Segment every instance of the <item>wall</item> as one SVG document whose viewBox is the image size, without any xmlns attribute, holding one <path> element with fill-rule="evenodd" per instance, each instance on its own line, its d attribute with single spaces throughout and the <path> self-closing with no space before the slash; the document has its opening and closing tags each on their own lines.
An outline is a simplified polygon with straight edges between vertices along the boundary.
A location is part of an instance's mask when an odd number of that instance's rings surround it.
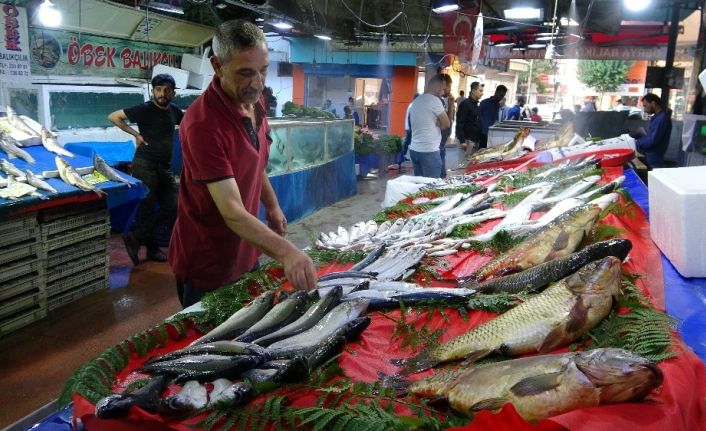
<svg viewBox="0 0 706 431">
<path fill-rule="evenodd" d="M 293 88 L 292 101 L 297 104 L 304 105 L 305 84 L 305 76 L 303 66 L 299 64 L 293 64 Z"/>
<path fill-rule="evenodd" d="M 389 126 L 388 133 L 401 136 L 405 135 L 404 127 L 406 111 L 409 104 L 412 101 L 417 90 L 417 67 L 394 66 L 391 86 L 390 111 Z"/>
</svg>

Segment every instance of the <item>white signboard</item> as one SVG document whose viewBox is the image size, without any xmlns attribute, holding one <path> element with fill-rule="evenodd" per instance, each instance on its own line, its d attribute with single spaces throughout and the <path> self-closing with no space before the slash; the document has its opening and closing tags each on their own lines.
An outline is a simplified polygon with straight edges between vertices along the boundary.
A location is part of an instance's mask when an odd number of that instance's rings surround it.
<svg viewBox="0 0 706 431">
<path fill-rule="evenodd" d="M 637 60 L 648 60 L 657 61 L 666 59 L 667 46 L 630 46 L 604 47 L 592 45 L 583 45 L 578 47 L 572 52 L 567 51 L 564 55 L 557 58 L 566 59 L 619 60 L 628 61 Z M 545 59 L 545 49 L 532 49 L 524 51 L 520 51 L 514 50 L 510 47 L 500 47 L 494 46 L 490 48 L 489 59 Z"/>
<path fill-rule="evenodd" d="M 2 4 L 2 18 L 4 25 L 4 31 L 2 41 L 0 45 L 0 80 L 5 81 L 28 81 L 31 79 L 30 66 L 30 57 L 28 31 L 28 25 L 26 9 L 9 4 Z"/>
</svg>

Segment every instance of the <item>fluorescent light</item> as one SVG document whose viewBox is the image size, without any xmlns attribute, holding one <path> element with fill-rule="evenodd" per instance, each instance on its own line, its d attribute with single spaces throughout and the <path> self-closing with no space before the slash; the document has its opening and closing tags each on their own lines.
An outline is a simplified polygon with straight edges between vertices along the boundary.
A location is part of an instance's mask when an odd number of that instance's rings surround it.
<svg viewBox="0 0 706 431">
<path fill-rule="evenodd" d="M 258 17 L 254 20 L 257 22 L 263 22 L 265 21 L 264 18 L 260 17 Z"/>
<path fill-rule="evenodd" d="M 282 30 L 289 30 L 293 28 L 293 25 L 288 22 L 284 21 L 278 21 L 271 24 L 275 27 Z"/>
<path fill-rule="evenodd" d="M 169 3 L 165 3 L 153 1 L 146 2 L 147 7 L 152 9 L 170 13 L 184 14 L 184 10 L 180 6 L 176 6 Z"/>
<path fill-rule="evenodd" d="M 62 20 L 61 12 L 56 9 L 51 1 L 45 0 L 40 6 L 38 12 L 39 19 L 44 26 L 49 27 L 56 27 L 60 25 Z"/>
<path fill-rule="evenodd" d="M 442 14 L 458 10 L 459 8 L 458 4 L 446 4 L 448 5 L 444 5 L 432 8 L 432 11 L 437 14 Z"/>
<path fill-rule="evenodd" d="M 315 37 L 322 40 L 329 41 L 333 39 L 329 36 L 324 34 L 315 34 Z"/>
<path fill-rule="evenodd" d="M 564 18 L 560 18 L 560 25 L 563 26 L 578 26 L 578 24 L 574 19 L 570 18 L 562 17 Z"/>
<path fill-rule="evenodd" d="M 518 8 L 504 9 L 504 14 L 506 19 L 525 20 L 539 20 L 543 19 L 543 9 L 539 8 L 525 7 L 520 7 Z"/>
<path fill-rule="evenodd" d="M 624 5 L 628 10 L 638 12 L 644 10 L 650 5 L 651 1 L 652 0 L 623 0 Z"/>
<path fill-rule="evenodd" d="M 540 36 L 535 38 L 536 41 L 548 41 L 552 40 L 552 36 Z M 556 36 L 553 37 L 556 38 Z"/>
<path fill-rule="evenodd" d="M 216 8 L 220 10 L 227 8 L 227 5 L 224 3 L 219 3 L 215 5 Z"/>
<path fill-rule="evenodd" d="M 512 48 L 513 51 L 526 51 L 527 49 L 527 47 L 525 46 L 517 46 Z"/>
<path fill-rule="evenodd" d="M 515 44 L 512 42 L 500 42 L 502 43 L 497 43 L 492 46 L 498 47 L 511 46 Z"/>
<path fill-rule="evenodd" d="M 541 43 L 533 43 L 527 45 L 527 48 L 533 49 L 537 49 L 544 48 L 548 45 Z"/>
</svg>

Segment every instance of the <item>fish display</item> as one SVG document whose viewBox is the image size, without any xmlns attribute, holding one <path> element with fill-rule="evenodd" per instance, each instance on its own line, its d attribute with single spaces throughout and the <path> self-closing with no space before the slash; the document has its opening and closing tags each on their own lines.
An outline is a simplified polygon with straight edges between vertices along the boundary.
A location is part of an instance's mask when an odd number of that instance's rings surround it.
<svg viewBox="0 0 706 431">
<path fill-rule="evenodd" d="M 607 316 L 612 307 L 613 298 L 619 294 L 621 275 L 621 262 L 618 258 L 611 256 L 589 263 L 575 273 L 552 285 L 536 296 L 466 333 L 432 348 L 426 349 L 403 363 L 405 373 L 416 373 L 441 363 L 464 359 L 475 361 L 493 353 L 499 353 L 510 356 L 539 352 L 544 353 L 570 343 L 594 327 Z"/>
<path fill-rule="evenodd" d="M 144 362 L 148 364 L 175 359 L 186 356 L 213 354 L 226 356 L 243 355 L 262 356 L 265 361 L 269 360 L 269 355 L 265 348 L 255 344 L 244 343 L 233 341 L 216 341 L 207 343 L 193 344 L 181 349 L 170 352 L 163 355 L 153 357 Z"/>
<path fill-rule="evenodd" d="M 225 321 L 209 332 L 191 343 L 193 345 L 203 344 L 221 340 L 232 339 L 240 335 L 263 317 L 273 307 L 275 293 L 272 291 L 267 291 L 253 300 L 246 306 L 239 309 Z"/>
<path fill-rule="evenodd" d="M 131 393 L 115 394 L 105 397 L 96 403 L 95 412 L 96 417 L 103 419 L 113 419 L 126 416 L 132 406 L 137 406 L 151 413 L 157 413 L 161 402 L 161 395 L 169 381 L 168 376 L 158 375 L 152 378 L 145 386 Z"/>
<path fill-rule="evenodd" d="M 25 177 L 28 184 L 38 189 L 40 189 L 54 193 L 58 193 L 58 191 L 48 183 L 32 173 L 32 172 L 28 170 L 24 170 Z"/>
<path fill-rule="evenodd" d="M 192 380 L 207 381 L 222 377 L 229 378 L 234 378 L 244 371 L 254 368 L 264 362 L 264 358 L 260 356 L 250 355 L 242 355 L 228 356 L 212 354 L 206 354 L 202 355 L 196 355 L 186 356 L 174 359 L 151 363 L 143 366 L 142 370 L 150 373 L 167 375 L 175 378 L 175 381 L 185 381 Z"/>
<path fill-rule="evenodd" d="M 180 417 L 185 416 L 194 411 L 205 408 L 208 403 L 208 391 L 204 385 L 195 380 L 191 380 L 186 382 L 178 393 L 169 396 L 163 399 L 160 405 L 159 410 L 162 415 L 173 417 Z"/>
<path fill-rule="evenodd" d="M 7 180 L 7 184 L 0 191 L 0 198 L 9 199 L 13 200 L 18 199 L 24 196 L 30 195 L 42 199 L 47 199 L 47 197 L 41 194 L 36 192 L 36 188 L 28 184 L 21 182 L 15 180 L 13 176 L 9 176 Z"/>
<path fill-rule="evenodd" d="M 242 334 L 235 339 L 235 341 L 246 342 L 250 342 L 266 335 L 288 325 L 298 319 L 305 311 L 308 298 L 306 292 L 298 291 L 277 304 L 265 315 Z"/>
<path fill-rule="evenodd" d="M 481 410 L 498 411 L 507 403 L 511 403 L 522 418 L 529 422 L 535 422 L 576 409 L 609 404 L 641 401 L 663 382 L 663 374 L 657 365 L 629 351 L 615 348 L 605 348 L 582 352 L 575 352 L 553 355 L 543 355 L 488 364 L 462 372 L 442 373 L 414 383 L 409 388 L 410 392 L 423 397 L 446 398 L 453 409 L 462 414 L 470 416 Z"/>
<path fill-rule="evenodd" d="M 121 175 L 117 171 L 111 167 L 96 153 L 94 153 L 93 158 L 93 164 L 95 169 L 101 174 L 110 180 L 115 182 L 119 182 L 125 184 L 129 187 L 136 184 L 126 179 Z"/>
<path fill-rule="evenodd" d="M 612 239 L 592 244 L 581 250 L 564 257 L 552 260 L 538 265 L 521 272 L 502 277 L 492 279 L 480 284 L 459 280 L 459 287 L 469 287 L 483 293 L 495 293 L 502 292 L 517 293 L 524 290 L 535 291 L 540 288 L 571 274 L 590 262 L 609 256 L 614 256 L 622 261 L 626 258 L 632 247 L 631 241 L 627 239 Z"/>
<path fill-rule="evenodd" d="M 13 176 L 16 179 L 23 180 L 24 176 L 23 172 L 19 169 L 12 163 L 5 159 L 0 159 L 0 170 L 4 172 L 9 176 Z"/>
<path fill-rule="evenodd" d="M 106 193 L 84 180 L 81 176 L 73 167 L 60 157 L 56 155 L 55 161 L 60 177 L 65 183 L 86 191 L 92 191 L 101 197 L 106 195 Z"/>
<path fill-rule="evenodd" d="M 0 131 L 0 149 L 7 154 L 10 159 L 17 157 L 23 159 L 28 163 L 33 164 L 37 161 L 26 151 L 20 148 L 16 140 L 6 133 Z"/>
<path fill-rule="evenodd" d="M 17 114 L 13 108 L 9 106 L 6 106 L 6 117 L 11 127 L 31 137 L 37 136 L 37 134 L 32 127 L 31 127 L 19 116 Z"/>
<path fill-rule="evenodd" d="M 56 139 L 46 128 L 42 128 L 40 135 L 42 144 L 46 150 L 59 156 L 71 157 L 72 159 L 75 155 L 61 146 L 56 140 Z"/>
</svg>

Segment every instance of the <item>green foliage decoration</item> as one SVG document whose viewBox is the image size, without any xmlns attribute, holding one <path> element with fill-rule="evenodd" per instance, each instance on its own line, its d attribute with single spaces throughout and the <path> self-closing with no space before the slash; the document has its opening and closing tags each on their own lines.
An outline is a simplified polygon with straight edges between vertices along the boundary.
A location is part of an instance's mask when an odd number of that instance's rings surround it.
<svg viewBox="0 0 706 431">
<path fill-rule="evenodd" d="M 402 138 L 396 135 L 390 135 L 384 134 L 379 136 L 375 141 L 375 147 L 377 152 L 385 154 L 394 154 L 401 150 L 402 144 Z"/>
<path fill-rule="evenodd" d="M 362 156 L 371 154 L 375 152 L 376 147 L 376 143 L 372 133 L 361 131 L 354 134 L 354 151 L 356 155 Z"/>
<path fill-rule="evenodd" d="M 588 87 L 594 89 L 600 93 L 613 92 L 617 90 L 626 80 L 628 72 L 633 62 L 602 60 L 579 60 L 578 65 L 577 76 L 580 81 Z"/>
</svg>

